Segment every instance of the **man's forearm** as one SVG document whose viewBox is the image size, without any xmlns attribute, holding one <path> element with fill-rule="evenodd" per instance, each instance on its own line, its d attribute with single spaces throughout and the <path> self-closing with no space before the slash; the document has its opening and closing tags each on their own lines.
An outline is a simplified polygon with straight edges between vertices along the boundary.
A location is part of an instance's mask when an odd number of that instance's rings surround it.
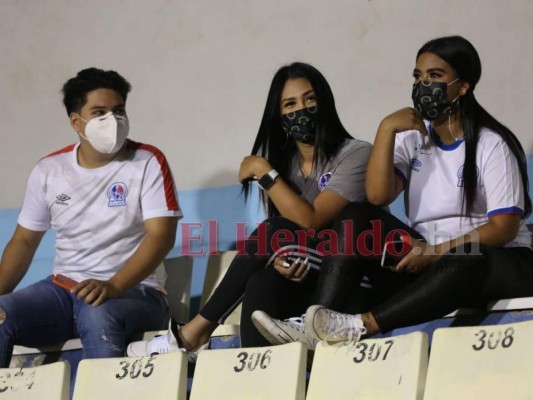
<svg viewBox="0 0 533 400">
<path fill-rule="evenodd" d="M 123 268 L 112 277 L 109 282 L 122 292 L 132 287 L 142 281 L 154 271 L 160 264 L 174 245 L 175 237 L 164 237 L 157 235 L 147 234 L 135 252 Z"/>
<path fill-rule="evenodd" d="M 12 239 L 7 245 L 4 251 L 0 264 L 0 294 L 4 294 L 12 292 L 24 276 L 26 273 L 31 263 L 35 250 L 30 247 L 25 245 L 16 239 Z"/>
</svg>

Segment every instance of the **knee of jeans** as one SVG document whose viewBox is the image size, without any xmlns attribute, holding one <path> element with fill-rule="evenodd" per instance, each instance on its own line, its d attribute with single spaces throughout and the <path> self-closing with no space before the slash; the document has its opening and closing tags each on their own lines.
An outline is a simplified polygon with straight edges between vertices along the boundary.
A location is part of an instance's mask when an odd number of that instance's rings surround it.
<svg viewBox="0 0 533 400">
<path fill-rule="evenodd" d="M 121 325 L 120 316 L 116 315 L 112 308 L 108 307 L 105 302 L 97 307 L 87 306 L 77 315 L 77 322 L 78 330 L 82 333 L 96 332 L 102 329 L 106 329 Z"/>
<path fill-rule="evenodd" d="M 1 306 L 0 309 L 0 324 L 3 324 L 5 321 L 7 316 L 5 311 Z"/>
<path fill-rule="evenodd" d="M 102 307 L 103 304 L 95 308 L 88 306 L 86 312 L 79 314 L 77 320 L 77 329 L 83 343 L 90 344 L 90 346 L 106 346 L 98 350 L 107 354 L 106 351 L 110 354 L 121 354 L 124 350 L 124 344 L 121 340 L 117 340 L 117 334 L 121 337 L 124 329 L 123 323 Z"/>
</svg>

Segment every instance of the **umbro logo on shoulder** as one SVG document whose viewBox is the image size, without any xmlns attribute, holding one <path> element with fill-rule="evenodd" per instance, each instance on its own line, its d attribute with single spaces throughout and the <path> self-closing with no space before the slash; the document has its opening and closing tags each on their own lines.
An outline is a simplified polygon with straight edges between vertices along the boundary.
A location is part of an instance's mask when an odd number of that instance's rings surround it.
<svg viewBox="0 0 533 400">
<path fill-rule="evenodd" d="M 68 195 L 64 194 L 61 194 L 57 196 L 56 197 L 55 205 L 56 204 L 67 206 L 70 205 L 66 202 L 71 199 Z"/>
</svg>

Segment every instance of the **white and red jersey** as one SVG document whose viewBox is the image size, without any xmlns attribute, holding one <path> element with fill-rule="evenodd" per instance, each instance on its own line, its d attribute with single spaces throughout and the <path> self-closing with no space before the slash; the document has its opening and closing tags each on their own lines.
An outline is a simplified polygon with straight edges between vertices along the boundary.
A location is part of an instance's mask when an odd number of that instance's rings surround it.
<svg viewBox="0 0 533 400">
<path fill-rule="evenodd" d="M 157 217 L 182 217 L 173 177 L 163 153 L 153 146 L 127 140 L 124 159 L 115 159 L 101 168 L 89 169 L 81 167 L 77 161 L 78 144 L 72 145 L 51 154 L 39 161 L 29 176 L 23 205 L 18 220 L 19 225 L 34 231 L 45 231 L 51 227 L 56 232 L 56 255 L 53 268 L 53 274 L 63 274 L 77 281 L 93 278 L 103 280 L 109 279 L 126 264 L 145 236 L 144 220 Z M 165 275 L 160 271 L 150 275 L 142 283 L 163 291 Z"/>
<path fill-rule="evenodd" d="M 490 217 L 501 214 L 516 214 L 523 215 L 525 194 L 516 158 L 501 136 L 487 129 L 480 130 L 476 156 L 477 180 L 476 195 L 471 218 L 465 217 L 462 209 L 463 195 L 463 181 L 462 174 L 465 157 L 465 144 L 463 139 L 449 145 L 442 144 L 427 123 L 429 136 L 423 136 L 419 131 L 407 131 L 398 133 L 395 140 L 394 161 L 396 172 L 405 182 L 405 205 L 409 225 L 423 235 L 429 243 L 436 244 L 458 237 L 488 222 Z M 509 247 L 531 247 L 531 235 L 523 221 L 515 239 L 505 245 Z"/>
</svg>

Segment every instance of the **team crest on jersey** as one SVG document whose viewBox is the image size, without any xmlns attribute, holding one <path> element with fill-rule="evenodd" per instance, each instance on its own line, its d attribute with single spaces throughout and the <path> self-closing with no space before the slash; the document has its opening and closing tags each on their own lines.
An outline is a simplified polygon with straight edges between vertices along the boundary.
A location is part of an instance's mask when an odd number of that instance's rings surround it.
<svg viewBox="0 0 533 400">
<path fill-rule="evenodd" d="M 411 170 L 413 170 L 417 172 L 420 172 L 420 168 L 422 165 L 422 164 L 418 159 L 414 158 L 413 157 L 410 161 L 410 166 Z"/>
<path fill-rule="evenodd" d="M 330 179 L 332 175 L 332 172 L 327 172 L 322 175 L 321 175 L 317 185 L 318 185 L 318 189 L 321 193 L 323 191 L 328 184 Z"/>
<path fill-rule="evenodd" d="M 457 174 L 458 179 L 457 184 L 458 187 L 464 187 L 463 172 L 464 168 L 464 164 L 459 167 Z M 479 169 L 476 165 L 476 182 L 479 178 L 479 174 L 480 176 Z"/>
<path fill-rule="evenodd" d="M 126 198 L 128 194 L 128 190 L 127 185 L 121 182 L 117 182 L 112 184 L 109 188 L 107 193 L 109 200 L 108 207 L 126 206 Z"/>
</svg>

